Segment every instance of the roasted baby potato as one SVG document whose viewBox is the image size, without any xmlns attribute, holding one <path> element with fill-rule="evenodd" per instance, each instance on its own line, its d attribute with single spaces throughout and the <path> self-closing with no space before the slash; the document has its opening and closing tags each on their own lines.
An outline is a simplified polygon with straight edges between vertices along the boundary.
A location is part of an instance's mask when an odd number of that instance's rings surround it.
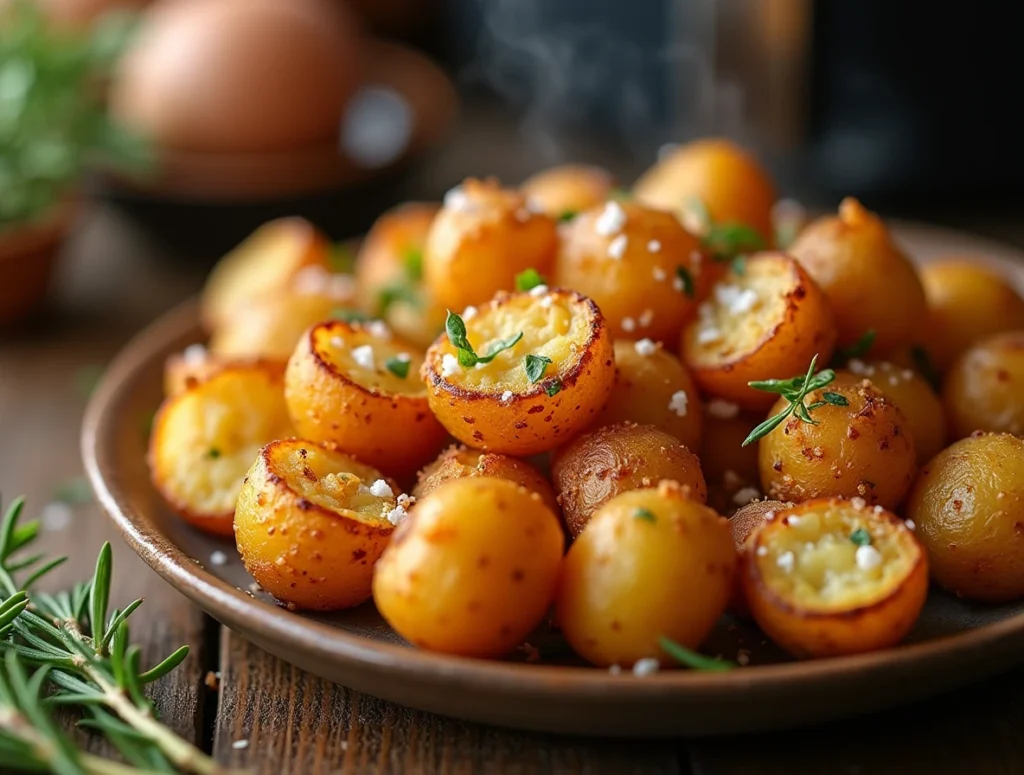
<svg viewBox="0 0 1024 775">
<path fill-rule="evenodd" d="M 750 226 L 760 234 L 768 245 L 772 239 L 772 207 L 776 200 L 775 189 L 767 173 L 754 158 L 730 141 L 722 139 L 703 139 L 683 145 L 661 159 L 636 182 L 633 191 L 636 199 L 649 206 L 674 212 L 686 223 L 688 204 L 695 199 L 701 201 L 715 223 L 740 223 Z"/>
<path fill-rule="evenodd" d="M 610 173 L 600 167 L 576 164 L 565 164 L 542 171 L 528 178 L 520 187 L 531 208 L 544 213 L 556 220 L 569 220 L 577 214 L 607 201 L 613 192 L 614 180 Z"/>
<path fill-rule="evenodd" d="M 470 352 L 445 334 L 429 348 L 421 375 L 426 383 L 431 410 L 450 433 L 460 441 L 486 451 L 522 456 L 547 451 L 590 424 L 605 404 L 614 380 L 613 346 L 603 318 L 594 302 L 575 293 L 538 286 L 528 293 L 501 294 L 474 314 L 451 324 L 463 327 Z"/>
<path fill-rule="evenodd" d="M 789 249 L 827 296 L 835 314 L 839 347 L 850 347 L 871 330 L 875 333 L 872 355 L 882 356 L 912 343 L 921 330 L 927 311 L 924 290 L 911 261 L 894 242 L 881 218 L 867 210 L 855 199 L 847 198 L 840 204 L 838 215 L 819 218 L 806 227 Z"/>
<path fill-rule="evenodd" d="M 690 498 L 687 490 L 672 482 L 663 482 L 657 487 L 622 493 L 601 506 L 567 554 L 557 601 L 557 620 L 571 648 L 597 666 L 631 665 L 643 658 L 654 658 L 671 665 L 658 643 L 663 636 L 692 649 L 699 646 L 724 611 L 732 589 L 736 564 L 736 554 L 727 521 L 697 500 Z"/>
<path fill-rule="evenodd" d="M 974 344 L 961 355 L 950 370 L 944 383 L 942 397 L 954 438 L 962 438 L 971 434 L 975 430 L 1024 434 L 1024 330 L 995 335 Z"/>
<path fill-rule="evenodd" d="M 260 448 L 271 441 L 293 435 L 284 400 L 281 372 L 259 364 L 228 366 L 207 380 L 165 400 L 155 417 L 149 442 L 148 461 L 153 484 L 170 506 L 187 521 L 206 532 L 230 536 L 235 505 L 246 473 Z"/>
<path fill-rule="evenodd" d="M 704 287 L 705 261 L 698 239 L 686 232 L 671 214 L 629 202 L 610 201 L 582 213 L 565 226 L 555 273 L 555 285 L 575 290 L 593 299 L 601 309 L 615 338 L 648 339 L 674 345 L 683 326 L 694 315 L 696 301 Z"/>
<path fill-rule="evenodd" d="M 760 478 L 757 445 L 742 446 L 742 443 L 764 416 L 741 412 L 736 404 L 718 399 L 714 399 L 705 405 L 704 430 L 698 456 L 708 489 L 708 503 L 719 513 L 728 514 L 738 507 L 749 503 L 751 498 L 760 496 Z"/>
<path fill-rule="evenodd" d="M 558 242 L 555 219 L 530 209 L 525 196 L 517 191 L 503 188 L 494 180 L 481 181 L 469 179 L 445 196 L 444 205 L 431 226 L 424 251 L 424 277 L 429 294 L 444 308 L 458 310 L 490 300 L 497 291 L 513 289 L 517 275 L 531 267 L 547 278 L 554 263 Z"/>
<path fill-rule="evenodd" d="M 909 496 L 906 513 L 916 526 L 917 535 L 928 551 L 932 577 L 937 583 L 959 596 L 967 599 L 995 602 L 1024 598 L 1024 439 L 1008 434 L 988 434 L 978 433 L 954 443 L 924 466 Z"/>
<path fill-rule="evenodd" d="M 915 450 L 907 419 L 894 402 L 869 381 L 848 372 L 839 372 L 831 385 L 807 394 L 805 405 L 823 402 L 811 415 L 816 424 L 806 423 L 794 414 L 759 441 L 759 466 L 763 491 L 771 498 L 796 502 L 823 497 L 861 497 L 870 504 L 892 509 L 900 503 L 911 484 L 915 470 Z M 789 405 L 783 396 L 770 410 L 769 416 L 777 414 Z M 826 392 L 839 396 L 847 405 L 828 404 L 823 397 Z"/>
<path fill-rule="evenodd" d="M 263 589 L 292 608 L 315 610 L 335 610 L 356 606 L 370 598 L 374 564 L 383 551 L 396 524 L 405 517 L 405 508 L 410 502 L 408 496 L 400 495 L 396 485 L 377 470 L 350 457 L 307 440 L 293 439 L 273 442 L 260 450 L 241 487 L 234 519 L 235 540 L 246 569 Z"/>
<path fill-rule="evenodd" d="M 401 524 L 374 570 L 373 596 L 379 612 L 400 635 L 421 648 L 464 656 L 500 657 L 516 646 L 543 620 L 553 600 L 562 564 L 563 535 L 558 521 L 539 496 L 505 479 L 471 477 L 452 480 L 427 495 L 413 507 L 410 518 Z"/>
<path fill-rule="evenodd" d="M 929 460 L 946 446 L 947 426 L 942 404 L 926 380 L 918 373 L 912 369 L 901 367 L 887 361 L 864 361 L 853 359 L 846 365 L 852 373 L 868 379 L 900 408 L 907 420 L 907 427 L 913 437 L 917 461 L 919 465 Z"/>
<path fill-rule="evenodd" d="M 317 267 L 325 272 L 329 270 L 330 245 L 324 235 L 310 223 L 302 218 L 290 217 L 272 221 L 261 226 L 241 244 L 221 259 L 210 274 L 203 291 L 201 301 L 201 316 L 207 331 L 213 331 L 225 324 L 240 310 L 253 300 L 291 285 L 296 276 L 306 267 Z"/>
<path fill-rule="evenodd" d="M 619 340 L 614 343 L 616 376 L 614 386 L 604 410 L 594 423 L 595 427 L 628 421 L 643 425 L 652 425 L 673 435 L 688 448 L 694 450 L 699 447 L 701 439 L 703 405 L 692 378 L 677 358 L 649 339 L 639 341 Z"/>
<path fill-rule="evenodd" d="M 927 341 L 935 366 L 944 373 L 968 347 L 978 341 L 998 333 L 1024 329 L 1024 299 L 1007 279 L 975 261 L 968 259 L 949 259 L 927 264 L 919 270 L 928 303 Z"/>
<path fill-rule="evenodd" d="M 221 371 L 231 363 L 228 359 L 213 355 L 204 345 L 198 343 L 187 346 L 182 352 L 169 355 L 164 362 L 164 397 L 175 396 L 204 381 Z"/>
<path fill-rule="evenodd" d="M 561 513 L 552 485 L 542 473 L 525 461 L 505 455 L 490 453 L 460 445 L 453 445 L 444 451 L 440 456 L 421 471 L 412 493 L 419 500 L 448 481 L 469 477 L 485 477 L 505 479 L 523 487 L 540 496 L 546 506 L 555 514 Z"/>
<path fill-rule="evenodd" d="M 339 449 L 400 478 L 410 476 L 438 453 L 448 436 L 430 411 L 425 388 L 417 376 L 423 361 L 416 348 L 393 337 L 385 325 L 379 322 L 366 324 L 330 321 L 313 326 L 302 338 L 288 363 L 285 377 L 285 397 L 292 420 L 301 437 L 336 444 Z"/>
<path fill-rule="evenodd" d="M 387 212 L 378 219 L 361 245 L 356 262 L 356 279 L 363 310 L 369 317 L 381 317 L 397 335 L 425 350 L 443 329 L 446 309 L 429 296 L 422 281 L 424 248 L 429 230 L 439 209 L 435 203 L 406 203 Z"/>
<path fill-rule="evenodd" d="M 747 259 L 741 269 L 733 269 L 714 287 L 710 298 L 700 305 L 697 318 L 684 332 L 681 347 L 683 359 L 705 394 L 729 400 L 747 409 L 762 410 L 774 403 L 772 395 L 749 387 L 749 381 L 788 377 L 802 370 L 816 353 L 823 364 L 830 359 L 838 335 L 827 297 L 796 261 L 782 253 L 759 253 Z"/>
<path fill-rule="evenodd" d="M 796 657 L 828 657 L 876 650 L 896 645 L 913 627 L 925 602 L 928 584 L 928 561 L 923 548 L 900 518 L 879 507 L 870 507 L 863 498 L 843 499 L 828 498 L 808 501 L 777 512 L 749 537 L 742 560 L 744 593 L 753 618 L 769 637 Z"/>
<path fill-rule="evenodd" d="M 707 492 L 698 459 L 677 438 L 658 428 L 627 423 L 601 427 L 580 436 L 555 453 L 552 465 L 552 477 L 561 503 L 566 524 L 573 536 L 578 536 L 598 509 L 616 495 L 631 490 L 654 487 L 663 480 L 675 481 L 689 488 L 693 498 L 701 503 L 706 502 Z"/>
</svg>

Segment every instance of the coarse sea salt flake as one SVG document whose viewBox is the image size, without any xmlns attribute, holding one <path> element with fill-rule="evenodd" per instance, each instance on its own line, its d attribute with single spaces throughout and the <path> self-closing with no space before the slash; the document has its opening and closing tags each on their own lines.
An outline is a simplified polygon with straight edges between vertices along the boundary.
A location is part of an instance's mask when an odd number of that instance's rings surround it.
<svg viewBox="0 0 1024 775">
<path fill-rule="evenodd" d="M 737 491 L 733 496 L 733 502 L 740 506 L 744 506 L 759 498 L 761 494 L 759 490 L 753 487 L 744 487 Z"/>
<path fill-rule="evenodd" d="M 461 367 L 456 357 L 449 353 L 445 353 L 442 358 L 442 376 L 449 377 L 461 371 Z"/>
<path fill-rule="evenodd" d="M 215 566 L 224 566 L 227 562 L 228 558 L 225 552 L 218 550 L 216 550 L 210 554 L 210 563 Z"/>
<path fill-rule="evenodd" d="M 374 352 L 372 346 L 367 344 L 354 348 L 351 352 L 353 360 L 361 367 L 367 369 L 374 369 L 375 365 Z"/>
<path fill-rule="evenodd" d="M 688 396 L 685 391 L 680 390 L 673 393 L 668 406 L 669 410 L 673 412 L 679 417 L 683 417 L 687 414 L 688 400 Z"/>
<path fill-rule="evenodd" d="M 637 661 L 632 668 L 634 675 L 641 677 L 651 675 L 658 672 L 660 668 L 660 662 L 655 658 L 644 658 Z"/>
<path fill-rule="evenodd" d="M 384 479 L 378 479 L 372 483 L 369 489 L 370 494 L 379 498 L 393 497 L 394 494 L 392 489 Z"/>
<path fill-rule="evenodd" d="M 631 332 L 635 330 L 636 325 L 636 321 L 631 317 L 627 317 L 622 319 L 621 325 L 622 329 L 627 332 Z"/>
<path fill-rule="evenodd" d="M 792 551 L 787 551 L 779 556 L 777 559 L 776 564 L 786 572 L 792 572 L 795 564 L 795 557 Z"/>
<path fill-rule="evenodd" d="M 652 274 L 654 279 L 659 282 L 664 282 L 667 278 L 667 274 L 665 270 L 659 266 L 655 266 L 652 270 Z"/>
<path fill-rule="evenodd" d="M 602 236 L 610 236 L 619 233 L 627 220 L 627 215 L 619 203 L 613 200 L 606 203 L 605 207 L 600 216 L 595 220 L 595 231 Z"/>
<path fill-rule="evenodd" d="M 739 406 L 735 403 L 719 399 L 712 399 L 707 405 L 707 413 L 712 417 L 719 419 L 731 419 L 736 417 L 739 412 Z"/>
<path fill-rule="evenodd" d="M 512 400 L 514 393 L 510 390 L 505 390 L 501 395 L 500 401 L 506 404 Z"/>
<path fill-rule="evenodd" d="M 608 256 L 617 260 L 621 260 L 624 254 L 628 241 L 626 234 L 620 234 L 611 241 L 608 246 Z"/>
<path fill-rule="evenodd" d="M 645 338 L 638 341 L 633 345 L 638 355 L 645 357 L 652 355 L 656 352 L 657 346 L 654 341 L 648 338 Z"/>
<path fill-rule="evenodd" d="M 467 306 L 463 312 L 462 317 L 464 321 L 472 320 L 478 313 L 477 307 L 473 306 Z"/>
<path fill-rule="evenodd" d="M 529 294 L 533 297 L 538 298 L 544 296 L 549 292 L 549 286 L 542 284 L 536 286 L 529 291 Z"/>
<path fill-rule="evenodd" d="M 661 245 L 660 241 L 656 240 L 650 240 L 647 245 L 648 251 L 652 253 L 658 253 L 661 249 Z"/>
<path fill-rule="evenodd" d="M 700 344 L 706 344 L 719 341 L 723 338 L 722 332 L 716 327 L 706 326 L 699 327 L 697 334 L 697 342 Z"/>
<path fill-rule="evenodd" d="M 207 354 L 207 348 L 202 344 L 196 343 L 190 345 L 184 349 L 182 356 L 185 363 L 189 365 L 198 365 L 205 361 Z"/>
<path fill-rule="evenodd" d="M 867 571 L 878 567 L 882 562 L 882 554 L 873 546 L 867 545 L 857 547 L 855 555 L 856 564 L 859 569 Z"/>
</svg>

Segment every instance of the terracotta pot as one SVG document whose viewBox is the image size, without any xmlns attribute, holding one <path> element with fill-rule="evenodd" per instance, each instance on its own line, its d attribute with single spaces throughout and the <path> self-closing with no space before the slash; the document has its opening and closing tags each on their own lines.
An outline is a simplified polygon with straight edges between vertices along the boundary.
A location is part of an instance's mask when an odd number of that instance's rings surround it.
<svg viewBox="0 0 1024 775">
<path fill-rule="evenodd" d="M 61 245 L 71 225 L 73 209 L 70 205 L 60 205 L 45 217 L 26 225 L 0 230 L 0 327 L 5 327 L 21 320 L 39 308 L 45 299 Z"/>
</svg>

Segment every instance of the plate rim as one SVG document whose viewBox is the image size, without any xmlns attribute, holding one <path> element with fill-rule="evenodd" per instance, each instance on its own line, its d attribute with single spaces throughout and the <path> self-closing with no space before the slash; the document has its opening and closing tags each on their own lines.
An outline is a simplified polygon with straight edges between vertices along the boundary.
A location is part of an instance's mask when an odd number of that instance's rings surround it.
<svg viewBox="0 0 1024 775">
<path fill-rule="evenodd" d="M 487 685 L 506 695 L 534 696 L 555 690 L 567 698 L 584 702 L 607 697 L 610 693 L 623 702 L 719 699 L 734 701 L 780 688 L 819 683 L 853 674 L 896 673 L 911 666 L 917 673 L 955 656 L 963 659 L 984 650 L 1024 645 L 1024 612 L 965 631 L 866 654 L 747 667 L 722 673 L 670 669 L 637 681 L 628 670 L 616 676 L 601 668 L 520 663 L 453 656 L 366 638 L 329 624 L 310 619 L 254 597 L 211 573 L 174 543 L 149 514 L 134 510 L 120 477 L 109 474 L 121 400 L 156 356 L 188 331 L 198 329 L 198 301 L 193 297 L 169 311 L 131 338 L 110 363 L 86 407 L 81 438 L 81 450 L 88 479 L 104 512 L 111 518 L 130 547 L 167 582 L 222 623 L 301 650 L 317 659 L 344 663 L 347 668 L 387 674 L 394 680 L 410 679 L 450 687 Z M 918 231 L 927 231 L 931 239 L 945 234 L 954 242 L 967 238 L 987 251 L 983 260 L 1016 257 L 1018 285 L 1024 282 L 1024 253 L 1004 243 L 950 229 L 892 221 L 899 239 Z"/>
</svg>

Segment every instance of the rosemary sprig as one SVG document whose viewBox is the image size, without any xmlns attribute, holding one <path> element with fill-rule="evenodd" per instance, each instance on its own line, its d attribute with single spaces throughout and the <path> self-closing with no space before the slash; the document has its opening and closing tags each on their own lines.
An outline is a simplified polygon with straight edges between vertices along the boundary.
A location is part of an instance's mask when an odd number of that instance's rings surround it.
<svg viewBox="0 0 1024 775">
<path fill-rule="evenodd" d="M 795 414 L 801 421 L 811 424 L 819 424 L 810 415 L 811 411 L 827 404 L 838 406 L 848 406 L 848 400 L 840 394 L 826 391 L 822 395 L 822 400 L 806 405 L 804 401 L 808 393 L 825 387 L 835 379 L 835 370 L 825 369 L 815 373 L 818 355 L 814 355 L 811 361 L 806 375 L 784 380 L 773 379 L 761 381 L 754 381 L 747 383 L 755 389 L 782 395 L 789 403 L 785 409 L 764 421 L 754 428 L 741 445 L 746 446 L 767 435 L 784 422 L 791 414 Z"/>
<path fill-rule="evenodd" d="M 452 345 L 457 348 L 457 356 L 459 364 L 466 368 L 472 367 L 478 364 L 488 364 L 500 353 L 511 348 L 523 338 L 523 332 L 519 332 L 515 336 L 493 342 L 485 355 L 478 355 L 468 339 L 465 324 L 461 316 L 448 310 L 445 327 L 447 335 Z"/>
<path fill-rule="evenodd" d="M 15 556 L 30 545 L 40 532 L 38 522 L 18 524 L 25 501 L 16 499 L 0 522 L 0 650 L 5 654 L 0 679 L 0 765 L 70 775 L 189 772 L 198 775 L 227 775 L 228 770 L 160 723 L 142 687 L 168 674 L 187 657 L 188 646 L 179 649 L 145 672 L 140 666 L 141 648 L 130 644 L 128 619 L 143 602 L 138 598 L 123 609 L 111 609 L 112 553 L 108 542 L 100 551 L 91 580 L 53 595 L 30 591 L 35 583 L 65 560 L 36 554 L 23 559 Z M 81 724 L 101 731 L 131 765 L 121 765 L 76 752 L 52 720 L 51 708 L 62 704 L 84 708 L 90 715 Z"/>
</svg>

